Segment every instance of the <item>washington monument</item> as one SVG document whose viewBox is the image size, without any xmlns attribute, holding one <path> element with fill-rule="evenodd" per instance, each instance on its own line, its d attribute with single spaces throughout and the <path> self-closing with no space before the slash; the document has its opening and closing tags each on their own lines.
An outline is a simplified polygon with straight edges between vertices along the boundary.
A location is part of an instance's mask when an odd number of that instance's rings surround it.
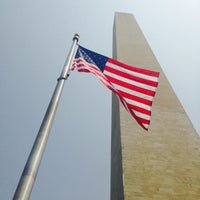
<svg viewBox="0 0 200 200">
<path fill-rule="evenodd" d="M 114 96 L 112 99 L 112 123 L 111 156 L 111 200 L 195 200 L 200 199 L 200 139 L 193 127 L 192 124 L 178 99 L 144 36 L 137 23 L 133 15 L 122 13 L 116 13 L 115 17 L 113 33 L 113 58 L 125 63 L 135 66 L 160 72 L 159 84 L 153 104 L 151 123 L 148 133 L 142 129 L 132 118 Z"/>
</svg>

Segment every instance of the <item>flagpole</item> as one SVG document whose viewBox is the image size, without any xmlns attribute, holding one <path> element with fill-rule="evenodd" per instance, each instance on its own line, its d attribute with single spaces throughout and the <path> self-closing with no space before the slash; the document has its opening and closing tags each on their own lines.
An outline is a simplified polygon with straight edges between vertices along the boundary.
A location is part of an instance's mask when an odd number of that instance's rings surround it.
<svg viewBox="0 0 200 200">
<path fill-rule="evenodd" d="M 46 112 L 41 125 L 37 136 L 34 143 L 31 151 L 28 158 L 25 166 L 14 195 L 13 200 L 28 200 L 30 196 L 33 187 L 37 174 L 40 164 L 48 138 L 53 121 L 61 95 L 64 85 L 65 81 L 68 77 L 70 72 L 70 67 L 72 63 L 73 57 L 75 55 L 76 51 L 76 45 L 79 39 L 79 35 L 75 34 L 73 38 L 73 43 L 71 47 L 71 49 L 67 58 L 60 76 L 57 80 L 57 84 Z"/>
</svg>

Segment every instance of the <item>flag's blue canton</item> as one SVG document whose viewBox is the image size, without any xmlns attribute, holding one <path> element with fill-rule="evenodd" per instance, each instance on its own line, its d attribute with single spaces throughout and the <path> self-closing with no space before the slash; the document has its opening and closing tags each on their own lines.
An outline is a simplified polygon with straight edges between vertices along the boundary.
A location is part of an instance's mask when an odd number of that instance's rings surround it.
<svg viewBox="0 0 200 200">
<path fill-rule="evenodd" d="M 106 61 L 107 63 L 108 57 L 101 55 L 97 53 L 91 51 L 82 47 L 79 44 L 76 55 L 75 54 L 75 58 L 79 58 L 80 57 L 84 58 L 85 61 L 86 59 L 86 61 L 95 65 L 103 72 L 105 65 Z"/>
</svg>

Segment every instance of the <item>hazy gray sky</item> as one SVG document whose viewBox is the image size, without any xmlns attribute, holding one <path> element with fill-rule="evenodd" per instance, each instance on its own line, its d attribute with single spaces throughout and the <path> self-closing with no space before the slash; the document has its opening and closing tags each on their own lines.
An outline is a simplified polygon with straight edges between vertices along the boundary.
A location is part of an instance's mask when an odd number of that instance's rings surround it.
<svg viewBox="0 0 200 200">
<path fill-rule="evenodd" d="M 112 33 L 114 14 L 115 10 L 134 14 L 155 55 L 166 74 L 198 133 L 200 134 L 200 55 L 200 29 L 199 25 L 200 17 L 200 2 L 196 0 L 169 0 L 164 2 L 157 0 L 140 1 L 126 0 L 81 1 L 63 0 L 52 1 L 46 0 L 18 1 L 0 0 L 0 90 L 1 94 L 0 119 L 0 199 L 8 200 L 12 198 L 21 174 L 42 120 L 51 96 L 71 45 L 73 34 L 77 32 L 81 35 L 80 44 L 84 47 L 108 56 L 112 56 Z M 47 146 L 32 194 L 31 199 L 46 199 L 50 200 L 59 199 L 82 200 L 109 200 L 110 184 L 110 149 L 111 93 L 100 82 L 97 78 L 90 74 L 72 72 L 66 83 Z"/>
</svg>

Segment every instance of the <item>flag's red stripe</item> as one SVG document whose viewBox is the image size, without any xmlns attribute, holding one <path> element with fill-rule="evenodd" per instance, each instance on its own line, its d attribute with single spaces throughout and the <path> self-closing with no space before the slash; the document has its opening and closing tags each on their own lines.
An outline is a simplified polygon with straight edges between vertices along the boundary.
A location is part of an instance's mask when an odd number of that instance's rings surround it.
<svg viewBox="0 0 200 200">
<path fill-rule="evenodd" d="M 157 87 L 158 83 L 159 82 L 156 82 L 149 80 L 137 77 L 138 76 L 134 76 L 130 74 L 128 74 L 126 73 L 112 68 L 108 66 L 107 66 L 104 68 L 104 72 L 105 70 L 107 71 L 120 76 L 128 79 L 133 80 L 137 82 L 145 84 L 150 86 Z"/>
<path fill-rule="evenodd" d="M 128 83 L 126 83 L 124 82 L 109 76 L 109 77 L 106 75 L 112 84 L 113 83 L 114 83 L 118 85 L 122 86 L 131 90 L 139 92 L 153 97 L 154 95 L 155 97 L 155 93 L 156 92 L 152 91 L 136 86 L 132 85 Z"/>
<path fill-rule="evenodd" d="M 78 69 L 79 72 L 91 72 L 89 70 L 85 69 Z"/>
<path fill-rule="evenodd" d="M 132 109 L 141 113 L 151 116 L 151 111 L 149 110 L 147 110 L 143 108 L 130 104 L 128 104 L 130 110 L 131 109 Z"/>
<path fill-rule="evenodd" d="M 152 101 L 141 98 L 133 95 L 131 95 L 125 92 L 118 90 L 121 96 L 124 96 L 122 97 L 126 98 L 136 101 L 140 103 L 142 103 L 149 106 L 152 106 Z"/>
<path fill-rule="evenodd" d="M 108 62 L 112 63 L 113 64 L 118 65 L 122 67 L 131 71 L 137 72 L 142 74 L 151 76 L 155 77 L 159 77 L 159 73 L 157 72 L 156 72 L 149 70 L 139 68 L 133 67 L 135 66 L 130 66 L 126 64 L 120 62 L 116 60 L 109 58 L 108 57 Z"/>
<path fill-rule="evenodd" d="M 138 117 L 138 119 L 140 122 L 140 123 L 144 124 L 148 124 L 149 125 L 150 124 L 150 120 L 148 120 Z"/>
<path fill-rule="evenodd" d="M 148 130 L 148 127 L 146 127 L 142 124 L 150 124 L 150 120 L 146 120 L 141 118 L 137 116 L 136 115 L 129 105 L 125 102 L 123 103 L 123 101 L 121 100 L 121 96 L 118 96 L 123 104 L 125 107 L 126 109 L 127 107 L 127 111 L 132 115 L 132 117 L 136 118 L 135 119 L 141 127 L 142 127 L 146 130 Z M 125 104 L 127 105 L 124 105 Z"/>
<path fill-rule="evenodd" d="M 139 125 L 145 129 L 146 130 L 148 130 L 148 127 L 145 127 L 144 124 L 148 126 L 150 124 L 150 120 L 146 120 L 142 118 L 136 116 L 132 110 L 129 111 L 131 115 L 135 118 Z"/>
</svg>

